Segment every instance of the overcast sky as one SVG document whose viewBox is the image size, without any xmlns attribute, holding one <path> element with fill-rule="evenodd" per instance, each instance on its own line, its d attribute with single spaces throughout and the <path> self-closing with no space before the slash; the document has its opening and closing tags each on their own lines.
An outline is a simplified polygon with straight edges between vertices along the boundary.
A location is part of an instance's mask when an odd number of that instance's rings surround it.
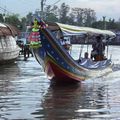
<svg viewBox="0 0 120 120">
<path fill-rule="evenodd" d="M 64 2 L 70 6 L 71 7 L 77 7 L 86 8 L 90 8 L 96 11 L 96 15 L 98 19 L 102 19 L 102 16 L 106 16 L 106 18 L 115 18 L 117 21 L 120 17 L 120 0 L 60 0 L 60 2 L 55 5 L 59 5 Z M 33 13 L 36 9 L 40 8 L 40 1 L 42 0 L 0 0 L 0 7 L 7 7 L 5 8 L 11 12 L 20 14 L 20 16 L 25 16 L 25 15 L 29 13 L 27 12 L 32 12 L 33 10 Z M 49 5 L 53 4 L 59 0 L 46 0 L 46 4 Z"/>
</svg>

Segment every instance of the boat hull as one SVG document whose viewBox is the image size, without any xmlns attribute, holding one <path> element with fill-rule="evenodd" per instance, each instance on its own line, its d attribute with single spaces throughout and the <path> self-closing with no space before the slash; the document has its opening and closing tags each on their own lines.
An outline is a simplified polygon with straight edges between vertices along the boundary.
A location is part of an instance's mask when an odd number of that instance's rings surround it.
<svg viewBox="0 0 120 120">
<path fill-rule="evenodd" d="M 84 74 L 82 77 L 80 74 L 77 74 L 73 72 L 74 73 L 70 72 L 71 67 L 70 69 L 69 67 L 69 70 L 66 69 L 60 65 L 51 57 L 45 53 L 44 59 L 44 61 L 42 56 L 41 58 L 41 49 L 34 49 L 33 52 L 34 55 L 39 64 L 42 65 L 43 68 L 45 73 L 46 73 L 47 76 L 50 81 L 58 82 L 61 83 L 65 83 L 67 82 L 72 83 L 72 82 L 74 83 L 79 82 L 85 80 Z"/>
<path fill-rule="evenodd" d="M 50 60 L 48 61 L 47 62 L 45 66 L 45 72 L 50 80 L 56 81 L 60 83 L 60 82 L 64 83 L 62 82 L 79 82 L 85 79 L 81 76 L 81 78 L 79 75 L 79 77 L 76 75 L 64 69 L 60 66 L 54 62 Z"/>
<path fill-rule="evenodd" d="M 36 48 L 33 52 L 35 57 L 39 64 L 41 64 L 49 80 L 53 82 L 64 83 L 76 83 L 86 80 L 84 79 L 88 79 L 96 77 L 100 77 L 106 75 L 111 72 L 112 72 L 112 68 L 111 68 L 112 66 L 110 65 L 106 67 L 103 69 L 85 69 L 87 70 L 80 69 L 82 70 L 78 72 L 80 73 L 74 72 L 76 71 L 72 72 L 66 69 L 60 65 L 52 58 L 45 53 L 44 54 L 45 56 L 43 60 L 43 55 L 41 58 L 41 49 L 37 49 L 36 51 Z"/>
<path fill-rule="evenodd" d="M 18 47 L 13 51 L 5 52 L 1 52 L 0 55 L 1 56 L 0 59 L 0 64 L 5 64 L 8 63 L 6 64 L 14 62 L 17 58 L 19 55 L 20 48 Z"/>
<path fill-rule="evenodd" d="M 19 46 L 17 45 L 15 40 L 12 36 L 8 36 L 9 38 L 13 38 L 11 39 L 6 39 L 8 40 L 4 39 L 0 40 L 0 64 L 7 64 L 13 62 L 14 62 L 19 55 L 20 50 L 21 50 Z"/>
</svg>

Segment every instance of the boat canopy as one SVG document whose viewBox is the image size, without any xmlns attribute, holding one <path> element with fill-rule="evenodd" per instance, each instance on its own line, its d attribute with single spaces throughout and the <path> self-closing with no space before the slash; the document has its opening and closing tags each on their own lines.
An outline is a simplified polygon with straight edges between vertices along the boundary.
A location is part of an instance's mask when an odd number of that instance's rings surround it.
<svg viewBox="0 0 120 120">
<path fill-rule="evenodd" d="M 97 35 L 101 34 L 102 35 L 106 35 L 110 37 L 115 37 L 116 36 L 114 32 L 106 30 L 102 30 L 88 27 L 81 27 L 70 25 L 59 23 L 48 23 L 49 29 L 53 30 L 53 31 L 57 30 L 61 30 L 63 34 L 63 35 L 67 36 L 67 35 L 71 36 L 69 35 L 81 35 L 85 34 L 92 35 Z"/>
<path fill-rule="evenodd" d="M 10 35 L 15 36 L 19 34 L 19 30 L 15 27 L 11 25 L 7 24 L 3 23 L 5 24 L 1 23 L 0 24 L 0 36 L 5 36 Z"/>
</svg>

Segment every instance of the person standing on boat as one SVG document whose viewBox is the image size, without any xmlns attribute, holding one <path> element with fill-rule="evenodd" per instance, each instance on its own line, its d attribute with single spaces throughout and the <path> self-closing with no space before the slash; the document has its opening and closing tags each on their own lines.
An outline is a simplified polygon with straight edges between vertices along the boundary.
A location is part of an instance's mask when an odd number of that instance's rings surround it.
<svg viewBox="0 0 120 120">
<path fill-rule="evenodd" d="M 104 60 L 105 46 L 105 45 L 102 41 L 102 39 L 100 35 L 96 37 L 96 42 L 93 43 L 92 46 L 93 49 L 91 53 L 91 59 L 93 59 L 93 57 L 95 61 L 97 61 Z"/>
<path fill-rule="evenodd" d="M 59 40 L 61 45 L 64 46 L 65 45 L 65 41 L 63 36 L 61 36 Z"/>
<path fill-rule="evenodd" d="M 71 46 L 70 42 L 65 39 L 64 39 L 63 35 L 62 38 L 61 36 L 59 40 L 61 45 L 65 48 L 68 53 L 70 52 L 70 48 Z"/>
</svg>

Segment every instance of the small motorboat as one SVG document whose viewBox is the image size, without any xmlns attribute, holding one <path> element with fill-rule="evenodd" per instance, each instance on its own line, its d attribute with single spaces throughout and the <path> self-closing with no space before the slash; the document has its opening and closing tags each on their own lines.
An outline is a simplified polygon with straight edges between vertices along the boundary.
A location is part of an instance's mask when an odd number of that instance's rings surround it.
<svg viewBox="0 0 120 120">
<path fill-rule="evenodd" d="M 35 48 L 33 46 L 32 50 L 36 59 L 37 60 L 39 64 L 41 64 L 44 70 L 48 77 L 51 81 L 62 82 L 62 83 L 67 82 L 79 82 L 83 80 L 87 79 L 91 77 L 99 77 L 107 74 L 110 72 L 112 72 L 112 67 L 111 69 L 112 63 L 111 59 L 107 58 L 100 60 L 99 59 L 97 60 L 88 59 L 80 56 L 80 60 L 74 60 L 73 58 L 64 47 L 60 44 L 59 39 L 62 35 L 62 37 L 68 36 L 70 37 L 72 36 L 76 36 L 80 35 L 80 36 L 84 34 L 90 36 L 94 35 L 98 35 L 109 36 L 109 38 L 115 37 L 115 35 L 113 32 L 105 30 L 101 30 L 92 28 L 84 27 L 80 27 L 69 25 L 58 23 L 47 23 L 47 26 L 45 27 L 40 26 L 40 28 L 41 46 L 39 46 Z"/>
</svg>

